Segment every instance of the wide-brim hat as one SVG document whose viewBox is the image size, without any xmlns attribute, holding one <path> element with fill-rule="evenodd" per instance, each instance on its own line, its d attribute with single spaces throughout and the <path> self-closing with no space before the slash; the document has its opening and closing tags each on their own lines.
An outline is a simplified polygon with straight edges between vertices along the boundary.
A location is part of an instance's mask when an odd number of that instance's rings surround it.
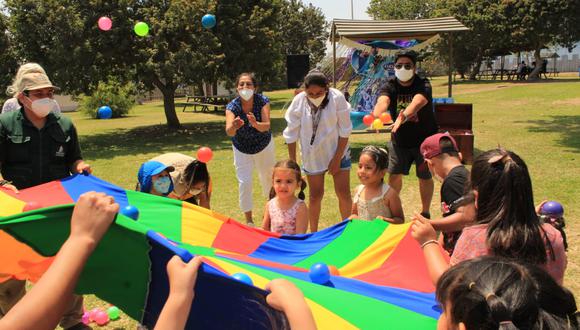
<svg viewBox="0 0 580 330">
<path fill-rule="evenodd" d="M 20 91 L 27 91 L 36 90 L 46 88 L 60 89 L 58 87 L 53 85 L 47 75 L 39 72 L 34 72 L 32 73 L 28 73 L 23 75 L 20 82 Z"/>
</svg>

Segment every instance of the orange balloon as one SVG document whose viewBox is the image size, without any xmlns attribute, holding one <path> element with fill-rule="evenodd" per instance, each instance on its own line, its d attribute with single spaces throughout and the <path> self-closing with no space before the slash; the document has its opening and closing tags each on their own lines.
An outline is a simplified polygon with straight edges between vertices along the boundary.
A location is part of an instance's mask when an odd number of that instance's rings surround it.
<svg viewBox="0 0 580 330">
<path fill-rule="evenodd" d="M 387 112 L 385 112 L 380 115 L 380 120 L 381 120 L 383 124 L 387 124 L 392 122 L 392 119 L 389 113 Z"/>
<path fill-rule="evenodd" d="M 336 266 L 330 265 L 328 265 L 329 272 L 332 274 L 330 275 L 339 276 L 339 271 Z"/>
<path fill-rule="evenodd" d="M 374 116 L 369 114 L 363 117 L 363 123 L 367 126 L 371 126 L 374 120 Z"/>
<path fill-rule="evenodd" d="M 212 158 L 213 157 L 213 153 L 211 149 L 208 147 L 201 147 L 197 152 L 197 159 L 200 161 L 204 163 L 208 163 Z"/>
</svg>

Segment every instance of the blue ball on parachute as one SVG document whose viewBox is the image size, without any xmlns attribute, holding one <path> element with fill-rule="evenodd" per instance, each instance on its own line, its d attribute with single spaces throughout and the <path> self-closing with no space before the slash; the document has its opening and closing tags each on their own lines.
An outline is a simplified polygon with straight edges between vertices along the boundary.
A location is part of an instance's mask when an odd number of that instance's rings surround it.
<svg viewBox="0 0 580 330">
<path fill-rule="evenodd" d="M 330 279 L 330 270 L 328 266 L 326 264 L 322 263 L 314 263 L 310 268 L 309 276 L 312 282 L 315 283 L 320 284 L 322 285 L 327 283 Z"/>
<path fill-rule="evenodd" d="M 253 281 L 252 280 L 247 274 L 241 273 L 236 273 L 232 275 L 233 278 L 239 281 L 249 285 L 253 285 Z"/>
<path fill-rule="evenodd" d="M 207 14 L 202 17 L 202 26 L 207 29 L 211 29 L 211 28 L 215 27 L 216 23 L 216 19 L 215 15 L 211 14 Z"/>
<path fill-rule="evenodd" d="M 112 118 L 112 113 L 113 115 L 112 109 L 108 106 L 101 106 L 98 110 L 97 114 L 97 118 L 100 119 L 108 119 Z"/>
<path fill-rule="evenodd" d="M 138 208 L 132 205 L 128 205 L 121 209 L 121 214 L 130 218 L 134 220 L 138 220 L 139 216 L 139 212 Z"/>
</svg>

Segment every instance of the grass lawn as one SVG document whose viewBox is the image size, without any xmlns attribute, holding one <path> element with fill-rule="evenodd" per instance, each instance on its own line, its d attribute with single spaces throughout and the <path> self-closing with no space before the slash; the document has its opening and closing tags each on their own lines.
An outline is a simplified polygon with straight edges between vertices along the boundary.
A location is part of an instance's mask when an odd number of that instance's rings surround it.
<svg viewBox="0 0 580 330">
<path fill-rule="evenodd" d="M 473 125 L 476 153 L 501 145 L 516 152 L 526 161 L 531 173 L 534 187 L 535 203 L 545 199 L 558 200 L 565 206 L 569 244 L 568 256 L 569 260 L 565 283 L 576 295 L 580 297 L 580 219 L 580 164 L 580 79 L 571 75 L 561 79 L 531 83 L 493 82 L 459 83 L 453 88 L 456 102 L 474 103 Z M 156 102 L 139 106 L 126 118 L 110 120 L 91 120 L 78 113 L 70 114 L 78 130 L 85 159 L 93 166 L 95 175 L 128 189 L 134 189 L 138 169 L 141 163 L 158 154 L 171 151 L 192 154 L 201 146 L 210 146 L 215 156 L 208 166 L 213 179 L 214 190 L 212 200 L 212 209 L 237 219 L 243 219 L 243 214 L 239 211 L 237 186 L 230 140 L 224 132 L 224 116 L 220 114 L 183 113 L 178 109 L 178 116 L 186 129 L 178 131 L 166 129 L 162 103 Z M 287 152 L 281 134 L 285 126 L 282 108 L 293 95 L 290 90 L 265 93 L 272 99 L 272 126 L 278 159 L 287 158 Z M 417 179 L 412 174 L 404 180 L 402 199 L 407 220 L 416 211 L 421 210 Z M 332 185 L 332 180 L 326 178 L 327 191 L 323 201 L 321 220 L 321 229 L 341 221 Z M 356 158 L 364 146 L 371 144 L 384 145 L 389 137 L 384 134 L 359 134 L 351 136 L 351 147 Z M 259 225 L 266 199 L 261 196 L 256 175 L 254 189 L 254 215 Z M 446 96 L 447 90 L 444 78 L 435 78 L 433 82 L 434 96 Z M 124 315 L 121 320 L 111 323 L 108 328 L 135 328 L 135 323 Z M 85 301 L 86 308 L 103 307 L 107 304 L 89 295 Z M 437 184 L 431 210 L 435 216 L 439 213 L 439 184 Z M 351 171 L 351 188 L 358 184 L 354 165 Z"/>
</svg>

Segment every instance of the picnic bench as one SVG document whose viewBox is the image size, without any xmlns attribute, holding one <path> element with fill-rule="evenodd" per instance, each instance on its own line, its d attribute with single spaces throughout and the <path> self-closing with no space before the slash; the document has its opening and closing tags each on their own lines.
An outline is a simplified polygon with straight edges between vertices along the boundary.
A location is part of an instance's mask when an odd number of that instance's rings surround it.
<svg viewBox="0 0 580 330">
<path fill-rule="evenodd" d="M 182 112 L 185 112 L 188 106 L 193 106 L 193 112 L 197 112 L 198 108 L 200 108 L 201 112 L 209 112 L 211 107 L 215 111 L 225 111 L 225 108 L 229 101 L 231 97 L 224 95 L 212 95 L 208 96 L 198 95 L 188 95 L 185 102 L 183 103 L 183 107 Z"/>
</svg>

